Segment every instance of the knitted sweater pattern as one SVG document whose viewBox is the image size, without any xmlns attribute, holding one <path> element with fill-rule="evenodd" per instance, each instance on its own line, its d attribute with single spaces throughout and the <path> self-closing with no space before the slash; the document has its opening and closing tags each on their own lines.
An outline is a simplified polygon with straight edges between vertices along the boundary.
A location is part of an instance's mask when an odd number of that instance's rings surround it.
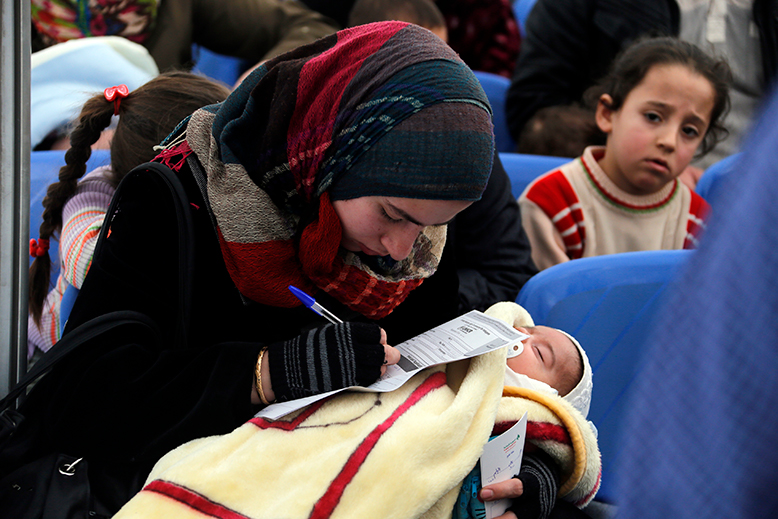
<svg viewBox="0 0 778 519">
<path fill-rule="evenodd" d="M 28 318 L 28 358 L 32 357 L 36 348 L 45 352 L 61 338 L 60 310 L 61 302 L 66 289 L 70 285 L 80 288 L 89 269 L 97 240 L 104 218 L 115 189 L 108 180 L 111 173 L 110 166 L 102 166 L 92 171 L 81 180 L 74 195 L 64 205 L 62 218 L 63 224 L 59 239 L 60 274 L 55 285 L 47 296 L 44 302 L 40 326 L 36 325 L 32 318 Z"/>
<path fill-rule="evenodd" d="M 540 268 L 546 268 L 554 264 L 571 259 L 638 250 L 689 249 L 696 247 L 710 209 L 706 201 L 676 179 L 654 194 L 639 196 L 629 194 L 618 188 L 603 171 L 597 162 L 604 154 L 604 147 L 588 147 L 581 157 L 540 177 L 530 184 L 519 199 L 524 226 L 532 243 L 533 257 Z"/>
</svg>

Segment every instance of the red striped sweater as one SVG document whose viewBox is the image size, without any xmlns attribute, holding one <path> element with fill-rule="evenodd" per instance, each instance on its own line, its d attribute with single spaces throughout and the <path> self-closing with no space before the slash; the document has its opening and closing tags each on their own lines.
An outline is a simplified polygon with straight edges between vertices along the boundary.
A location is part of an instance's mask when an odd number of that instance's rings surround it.
<svg viewBox="0 0 778 519">
<path fill-rule="evenodd" d="M 538 178 L 529 185 L 519 199 L 523 222 L 532 246 L 533 258 L 540 269 L 568 260 L 613 253 L 646 250 L 694 248 L 705 225 L 704 221 L 710 210 L 708 203 L 678 180 L 671 182 L 656 194 L 642 196 L 629 195 L 616 187 L 599 166 L 597 160 L 605 151 L 599 147 L 590 147 L 577 159 Z"/>
</svg>

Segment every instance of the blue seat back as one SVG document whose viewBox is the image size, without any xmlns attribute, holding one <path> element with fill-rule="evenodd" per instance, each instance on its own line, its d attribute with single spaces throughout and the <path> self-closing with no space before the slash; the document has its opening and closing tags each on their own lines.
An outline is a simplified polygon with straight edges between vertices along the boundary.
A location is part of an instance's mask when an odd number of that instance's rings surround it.
<svg viewBox="0 0 778 519">
<path fill-rule="evenodd" d="M 244 59 L 220 54 L 193 43 L 192 50 L 192 57 L 195 65 L 191 71 L 202 74 L 210 78 L 224 83 L 227 87 L 232 88 L 235 83 L 243 72 L 250 66 Z"/>
<path fill-rule="evenodd" d="M 514 0 L 512 5 L 519 27 L 520 32 L 523 37 L 526 33 L 525 31 L 526 21 L 528 16 L 534 6 L 536 0 Z"/>
<path fill-rule="evenodd" d="M 541 175 L 558 167 L 572 160 L 568 158 L 537 155 L 513 153 L 500 153 L 500 159 L 511 181 L 512 193 L 514 198 L 518 198 L 529 183 Z"/>
<path fill-rule="evenodd" d="M 60 307 L 60 337 L 63 333 L 70 313 L 74 305 L 79 292 L 79 289 L 72 285 L 68 285 L 64 292 Z"/>
<path fill-rule="evenodd" d="M 695 191 L 713 206 L 719 195 L 727 190 L 724 187 L 727 181 L 731 180 L 731 173 L 736 173 L 739 159 L 740 160 L 742 153 L 736 153 L 718 161 L 707 168 L 698 182 L 696 186 Z"/>
<path fill-rule="evenodd" d="M 513 152 L 516 148 L 516 144 L 509 132 L 505 107 L 505 102 L 508 89 L 510 85 L 510 80 L 500 75 L 482 71 L 473 71 L 479 81 L 486 94 L 493 111 L 493 119 L 495 138 L 495 145 L 498 152 Z"/>
<path fill-rule="evenodd" d="M 37 239 L 39 235 L 39 229 L 42 222 L 43 203 L 49 184 L 58 181 L 59 169 L 65 165 L 65 151 L 35 151 L 31 153 L 30 172 L 30 237 Z M 110 150 L 94 150 L 87 162 L 87 173 L 100 166 L 110 164 Z M 49 252 L 52 263 L 51 281 L 53 286 L 59 273 L 58 241 L 51 241 Z"/>
<path fill-rule="evenodd" d="M 615 500 L 614 464 L 619 444 L 620 425 L 625 414 L 626 393 L 632 383 L 646 345 L 645 339 L 653 327 L 667 325 L 654 319 L 664 299 L 665 290 L 693 250 L 633 252 L 579 259 L 551 267 L 532 277 L 520 291 L 517 302 L 529 312 L 536 324 L 562 329 L 577 338 L 586 351 L 593 369 L 594 385 L 589 418 L 597 427 L 603 466 L 602 484 L 598 499 L 611 502 Z"/>
</svg>

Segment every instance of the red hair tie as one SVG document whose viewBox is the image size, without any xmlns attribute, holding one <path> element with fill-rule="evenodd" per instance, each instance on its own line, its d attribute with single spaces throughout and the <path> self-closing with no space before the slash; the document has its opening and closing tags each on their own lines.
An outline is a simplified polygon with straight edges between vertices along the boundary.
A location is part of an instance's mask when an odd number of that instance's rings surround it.
<svg viewBox="0 0 778 519">
<path fill-rule="evenodd" d="M 30 255 L 34 258 L 40 257 L 48 253 L 49 247 L 49 239 L 40 239 L 36 241 L 36 239 L 30 239 Z"/>
<path fill-rule="evenodd" d="M 121 99 L 128 97 L 129 93 L 128 87 L 124 84 L 119 85 L 111 87 L 105 89 L 104 92 L 105 99 L 109 102 L 114 102 L 114 115 L 118 115 Z"/>
</svg>

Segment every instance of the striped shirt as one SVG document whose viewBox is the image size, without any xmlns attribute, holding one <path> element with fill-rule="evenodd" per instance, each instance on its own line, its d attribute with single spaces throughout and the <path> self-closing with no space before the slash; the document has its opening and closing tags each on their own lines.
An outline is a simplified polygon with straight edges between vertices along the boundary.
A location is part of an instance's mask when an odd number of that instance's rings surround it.
<svg viewBox="0 0 778 519">
<path fill-rule="evenodd" d="M 54 287 L 47 296 L 44 302 L 40 326 L 36 326 L 32 318 L 28 318 L 28 358 L 32 356 L 36 348 L 46 352 L 60 337 L 60 307 L 63 295 L 69 284 L 80 289 L 89 268 L 102 223 L 115 189 L 108 180 L 110 173 L 110 166 L 103 166 L 96 169 L 81 179 L 74 195 L 63 206 L 63 225 L 59 241 L 60 274 Z"/>
</svg>

